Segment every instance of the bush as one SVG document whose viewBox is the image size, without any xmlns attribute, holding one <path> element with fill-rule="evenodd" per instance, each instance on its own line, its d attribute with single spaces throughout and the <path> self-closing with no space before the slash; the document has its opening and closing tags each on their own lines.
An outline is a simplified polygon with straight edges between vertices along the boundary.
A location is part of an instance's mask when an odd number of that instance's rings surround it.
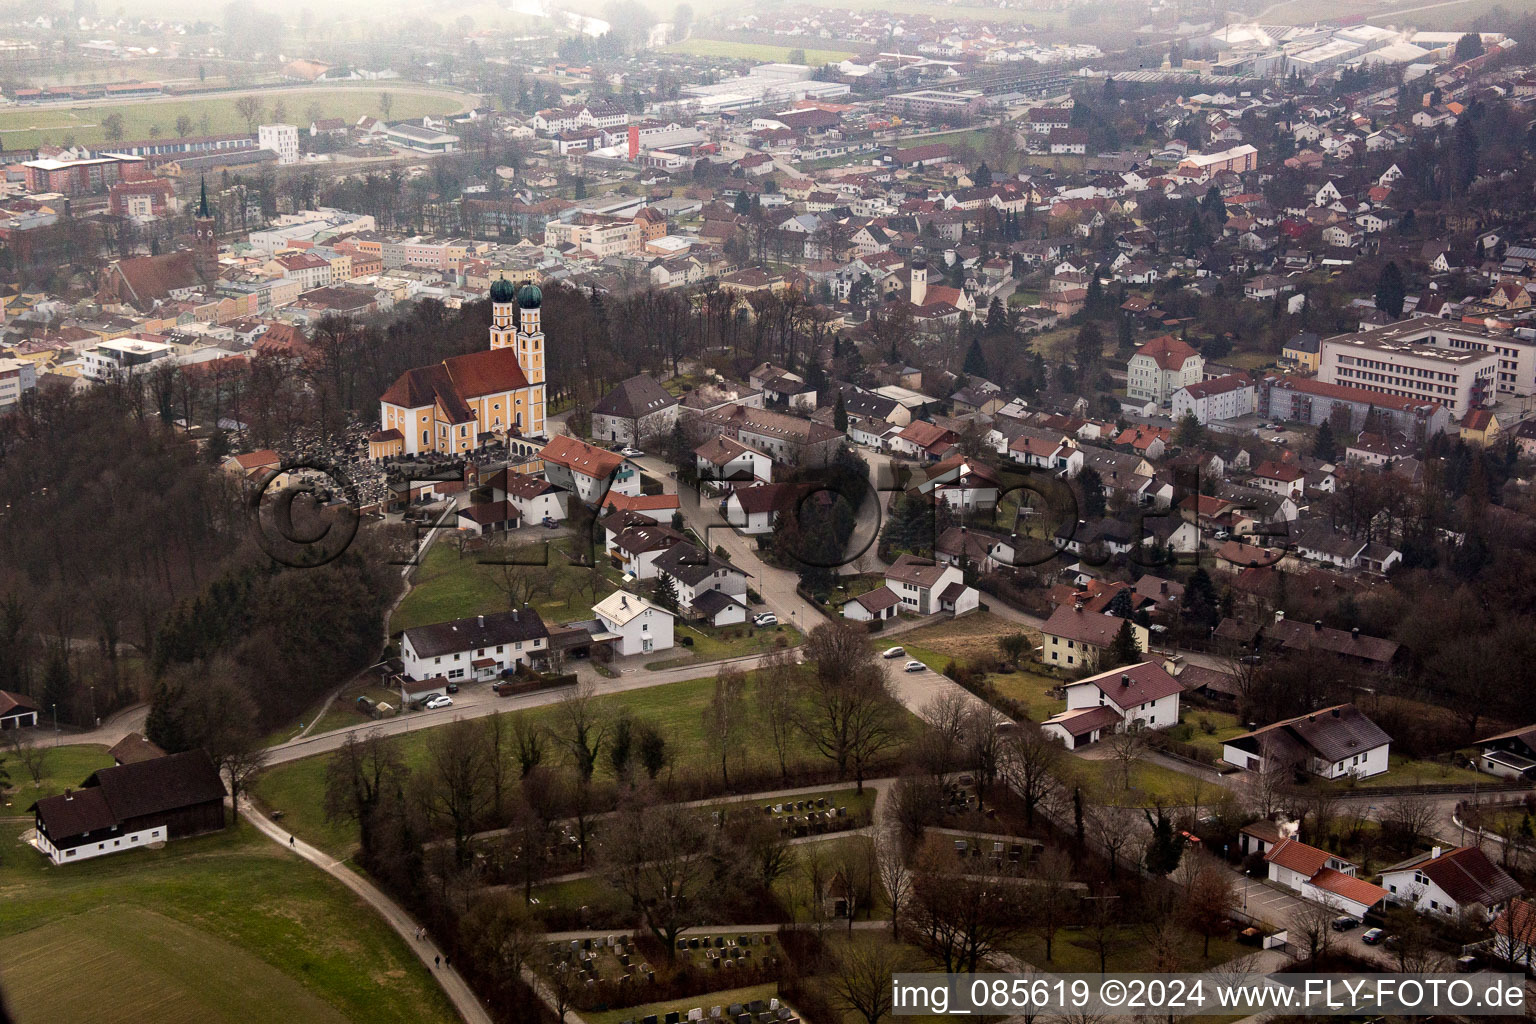
<svg viewBox="0 0 1536 1024">
<path fill-rule="evenodd" d="M 761 603 L 762 599 L 759 593 L 753 587 L 748 587 L 746 592 L 749 603 L 756 604 Z"/>
</svg>

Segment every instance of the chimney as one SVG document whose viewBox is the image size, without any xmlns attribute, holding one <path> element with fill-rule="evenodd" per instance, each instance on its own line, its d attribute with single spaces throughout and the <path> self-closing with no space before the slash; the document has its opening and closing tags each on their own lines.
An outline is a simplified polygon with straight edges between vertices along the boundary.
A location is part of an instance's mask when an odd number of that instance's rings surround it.
<svg viewBox="0 0 1536 1024">
<path fill-rule="evenodd" d="M 1431 853 L 1431 859 L 1438 859 L 1442 853 L 1442 847 L 1437 845 L 1432 848 Z"/>
<path fill-rule="evenodd" d="M 1274 617 L 1277 625 L 1285 620 L 1285 612 L 1282 610 L 1277 610 Z"/>
<path fill-rule="evenodd" d="M 1314 621 L 1314 630 L 1316 633 L 1320 633 L 1323 627 L 1320 619 Z"/>
<path fill-rule="evenodd" d="M 1159 591 L 1161 595 L 1167 595 L 1169 591 L 1169 586 L 1168 581 L 1164 580 L 1160 582 Z"/>
<path fill-rule="evenodd" d="M 485 619 L 483 614 L 477 616 L 477 624 L 479 628 L 483 629 L 485 625 Z"/>
<path fill-rule="evenodd" d="M 65 801 L 72 801 L 74 798 L 72 794 L 72 790 L 70 788 L 66 788 L 63 794 Z"/>
<path fill-rule="evenodd" d="M 1082 613 L 1084 609 L 1083 599 L 1080 597 L 1074 599 L 1074 610 L 1078 613 Z"/>
<path fill-rule="evenodd" d="M 1131 682 L 1131 678 L 1128 673 L 1122 673 L 1120 681 L 1122 687 L 1128 688 Z"/>
<path fill-rule="evenodd" d="M 627 608 L 627 596 L 621 596 L 621 608 Z"/>
<path fill-rule="evenodd" d="M 1359 627 L 1353 627 L 1351 631 L 1352 640 L 1358 640 L 1360 636 L 1360 631 Z"/>
</svg>

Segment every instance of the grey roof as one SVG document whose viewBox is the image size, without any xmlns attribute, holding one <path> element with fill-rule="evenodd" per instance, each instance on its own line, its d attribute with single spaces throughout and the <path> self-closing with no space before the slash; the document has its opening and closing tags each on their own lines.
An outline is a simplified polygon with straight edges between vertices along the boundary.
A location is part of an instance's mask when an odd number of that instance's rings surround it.
<svg viewBox="0 0 1536 1024">
<path fill-rule="evenodd" d="M 526 608 L 454 620 L 406 630 L 404 634 L 419 657 L 436 657 L 444 654 L 547 637 L 548 631 L 539 614 L 531 608 Z"/>
<path fill-rule="evenodd" d="M 691 587 L 697 584 L 716 572 L 725 569 L 745 575 L 743 571 L 715 555 L 701 549 L 692 543 L 682 542 L 674 545 L 655 559 L 655 567 Z"/>
<path fill-rule="evenodd" d="M 623 381 L 595 404 L 592 410 L 593 414 L 638 419 L 678 404 L 678 399 L 663 388 L 649 375 L 641 374 Z"/>
<path fill-rule="evenodd" d="M 1279 743 L 1281 750 L 1301 748 L 1332 764 L 1389 743 L 1391 738 L 1352 704 L 1343 704 L 1278 722 L 1231 739 L 1227 742 L 1247 748 Z"/>
</svg>

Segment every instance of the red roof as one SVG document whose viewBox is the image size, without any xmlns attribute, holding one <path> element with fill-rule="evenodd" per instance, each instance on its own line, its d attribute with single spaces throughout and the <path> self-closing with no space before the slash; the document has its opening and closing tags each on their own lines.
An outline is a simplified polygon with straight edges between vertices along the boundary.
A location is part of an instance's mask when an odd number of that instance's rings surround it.
<svg viewBox="0 0 1536 1024">
<path fill-rule="evenodd" d="M 587 476 L 600 479 L 605 478 L 617 470 L 624 460 L 622 456 L 586 443 L 567 435 L 557 435 L 541 451 L 541 456 L 546 463 L 551 462 Z M 507 349 L 497 351 L 513 351 Z"/>
<path fill-rule="evenodd" d="M 642 495 L 632 496 L 610 493 L 605 501 L 617 511 L 631 510 L 636 511 L 655 511 L 680 508 L 680 500 L 677 494 Z"/>
<path fill-rule="evenodd" d="M 1162 370 L 1180 370 L 1187 359 L 1198 354 L 1192 347 L 1172 335 L 1163 335 L 1146 342 L 1135 354 L 1151 356 Z"/>
<path fill-rule="evenodd" d="M 1267 862 L 1275 863 L 1310 879 L 1324 868 L 1330 856 L 1327 852 L 1310 846 L 1292 838 L 1286 838 L 1272 848 L 1264 857 Z"/>
<path fill-rule="evenodd" d="M 1150 661 L 1110 670 L 1069 685 L 1074 686 L 1092 684 L 1121 709 L 1127 709 L 1183 692 L 1177 680 L 1156 663 Z M 1112 616 L 1100 615 L 1096 617 L 1118 624 L 1123 620 Z"/>
<path fill-rule="evenodd" d="M 1317 396 L 1405 411 L 1436 408 L 1439 403 L 1374 392 L 1348 386 L 1324 382 L 1316 379 L 1284 376 L 1274 386 Z"/>
<path fill-rule="evenodd" d="M 1371 907 L 1385 899 L 1388 894 L 1384 888 L 1331 868 L 1323 868 L 1308 880 L 1314 886 L 1366 907 Z"/>
</svg>

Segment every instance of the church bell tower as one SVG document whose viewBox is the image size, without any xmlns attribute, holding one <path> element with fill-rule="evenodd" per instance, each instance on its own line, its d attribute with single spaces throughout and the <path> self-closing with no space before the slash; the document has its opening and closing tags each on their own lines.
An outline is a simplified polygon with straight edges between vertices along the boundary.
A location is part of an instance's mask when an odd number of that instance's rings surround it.
<svg viewBox="0 0 1536 1024">
<path fill-rule="evenodd" d="M 197 272 L 205 290 L 211 292 L 218 278 L 218 245 L 215 218 L 209 205 L 205 179 L 200 182 L 200 199 L 193 218 L 194 250 L 194 260 Z"/>
</svg>

